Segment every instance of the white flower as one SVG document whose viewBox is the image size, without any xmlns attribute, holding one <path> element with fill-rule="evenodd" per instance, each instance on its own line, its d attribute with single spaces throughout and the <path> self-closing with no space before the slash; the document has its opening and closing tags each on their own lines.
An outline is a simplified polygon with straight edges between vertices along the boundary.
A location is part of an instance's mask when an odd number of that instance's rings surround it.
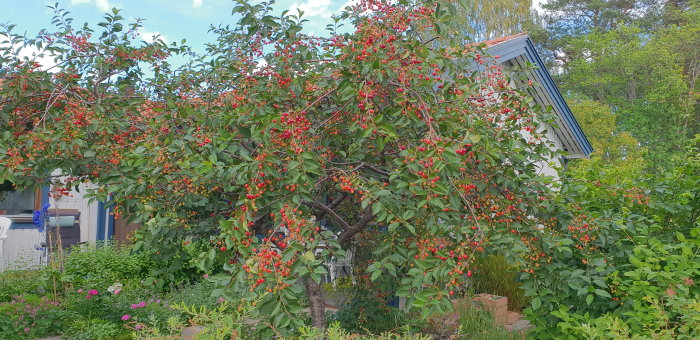
<svg viewBox="0 0 700 340">
<path fill-rule="evenodd" d="M 108 287 L 107 291 L 114 294 L 118 294 L 122 289 L 122 284 L 117 282 L 117 283 L 114 284 Z"/>
</svg>

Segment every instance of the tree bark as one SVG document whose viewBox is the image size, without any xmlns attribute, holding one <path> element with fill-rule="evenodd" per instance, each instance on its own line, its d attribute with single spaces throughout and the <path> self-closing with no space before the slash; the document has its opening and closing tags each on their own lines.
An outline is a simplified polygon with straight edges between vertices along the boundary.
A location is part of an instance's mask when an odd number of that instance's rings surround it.
<svg viewBox="0 0 700 340">
<path fill-rule="evenodd" d="M 320 285 L 313 280 L 310 276 L 306 276 L 303 281 L 309 303 L 310 314 L 313 326 L 319 329 L 323 329 L 326 327 L 325 308 L 325 302 Z"/>
</svg>

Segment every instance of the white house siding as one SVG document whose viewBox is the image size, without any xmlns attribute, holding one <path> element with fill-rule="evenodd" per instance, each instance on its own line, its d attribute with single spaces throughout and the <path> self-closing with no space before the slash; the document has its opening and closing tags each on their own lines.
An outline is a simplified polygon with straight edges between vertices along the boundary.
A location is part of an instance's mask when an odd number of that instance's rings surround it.
<svg viewBox="0 0 700 340">
<path fill-rule="evenodd" d="M 81 242 L 95 242 L 97 237 L 98 213 L 98 202 L 88 203 L 89 200 L 83 198 L 83 194 L 90 188 L 94 188 L 94 185 L 84 183 L 79 185 L 79 191 L 70 191 L 71 196 L 61 196 L 57 198 L 51 197 L 49 201 L 52 209 L 77 209 L 80 213 L 80 224 Z"/>
<path fill-rule="evenodd" d="M 12 269 L 29 268 L 38 266 L 41 253 L 34 247 L 44 241 L 44 235 L 39 233 L 37 229 L 8 229 L 7 238 L 4 243 L 2 257 L 0 260 L 0 269 Z"/>
<path fill-rule="evenodd" d="M 36 228 L 16 229 L 11 228 L 7 234 L 7 238 L 4 243 L 3 252 L 0 256 L 0 270 L 26 268 L 37 267 L 40 263 L 40 259 L 41 253 L 35 247 L 44 241 L 45 234 L 39 232 Z M 71 191 L 71 196 L 62 196 L 57 198 L 49 197 L 50 209 L 77 209 L 80 213 L 80 242 L 95 242 L 97 237 L 98 221 L 98 202 L 89 203 L 87 199 L 83 198 L 83 193 L 95 185 L 83 183 L 79 185 L 79 191 Z M 31 217 L 28 217 L 23 221 L 31 223 Z"/>
</svg>

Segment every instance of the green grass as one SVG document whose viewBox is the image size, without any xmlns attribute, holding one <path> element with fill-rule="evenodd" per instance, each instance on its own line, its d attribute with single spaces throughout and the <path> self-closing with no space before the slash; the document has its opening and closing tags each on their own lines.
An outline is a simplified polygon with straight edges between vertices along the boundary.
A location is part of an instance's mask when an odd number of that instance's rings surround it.
<svg viewBox="0 0 700 340">
<path fill-rule="evenodd" d="M 518 312 L 525 308 L 529 302 L 517 279 L 519 272 L 517 268 L 509 265 L 503 256 L 491 255 L 478 259 L 475 264 L 477 269 L 473 278 L 474 288 L 477 293 L 485 293 L 508 297 L 508 310 Z"/>
</svg>

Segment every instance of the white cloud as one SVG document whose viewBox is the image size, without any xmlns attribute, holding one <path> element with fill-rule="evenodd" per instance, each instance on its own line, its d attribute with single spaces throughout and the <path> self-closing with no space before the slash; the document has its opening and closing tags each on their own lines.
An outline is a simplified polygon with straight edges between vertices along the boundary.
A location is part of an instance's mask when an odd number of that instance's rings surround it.
<svg viewBox="0 0 700 340">
<path fill-rule="evenodd" d="M 168 42 L 168 38 L 164 35 L 157 31 L 149 31 L 142 28 L 141 27 L 138 31 L 140 36 L 142 40 L 148 43 L 152 43 L 155 39 L 158 36 L 162 41 L 166 43 Z"/>
<path fill-rule="evenodd" d="M 340 13 L 345 10 L 346 7 L 351 7 L 360 4 L 360 1 L 358 0 L 348 0 L 339 8 L 338 8 L 337 12 Z M 370 10 L 366 10 L 361 13 L 366 14 L 373 13 L 375 11 Z"/>
<path fill-rule="evenodd" d="M 534 2 L 533 0 L 532 6 L 540 15 L 544 13 L 544 9 L 542 7 L 543 4 L 547 3 L 547 0 L 535 0 Z"/>
<path fill-rule="evenodd" d="M 298 9 L 304 12 L 304 17 L 311 17 L 318 16 L 324 18 L 330 18 L 334 12 L 331 8 L 332 3 L 331 0 L 308 0 L 303 3 L 296 3 L 290 6 L 289 10 L 291 14 L 296 15 Z"/>
<path fill-rule="evenodd" d="M 192 1 L 192 5 L 194 8 L 198 8 L 202 6 L 203 2 L 203 0 L 194 0 Z"/>
<path fill-rule="evenodd" d="M 70 4 L 72 5 L 81 4 L 94 4 L 100 11 L 105 12 L 109 12 L 113 6 L 110 4 L 108 0 L 70 0 Z"/>
<path fill-rule="evenodd" d="M 15 51 L 19 49 L 18 57 L 22 60 L 27 59 L 38 63 L 42 66 L 40 68 L 44 70 L 51 69 L 50 72 L 55 72 L 59 70 L 52 67 L 56 66 L 56 62 L 54 60 L 55 55 L 50 52 L 44 50 L 40 50 L 35 46 L 31 45 L 27 46 L 22 46 L 22 48 L 20 44 L 15 44 L 14 49 Z M 6 35 L 0 34 L 0 41 L 4 41 L 8 40 Z M 9 46 L 9 42 L 5 43 L 0 43 L 0 47 L 5 47 Z"/>
</svg>

